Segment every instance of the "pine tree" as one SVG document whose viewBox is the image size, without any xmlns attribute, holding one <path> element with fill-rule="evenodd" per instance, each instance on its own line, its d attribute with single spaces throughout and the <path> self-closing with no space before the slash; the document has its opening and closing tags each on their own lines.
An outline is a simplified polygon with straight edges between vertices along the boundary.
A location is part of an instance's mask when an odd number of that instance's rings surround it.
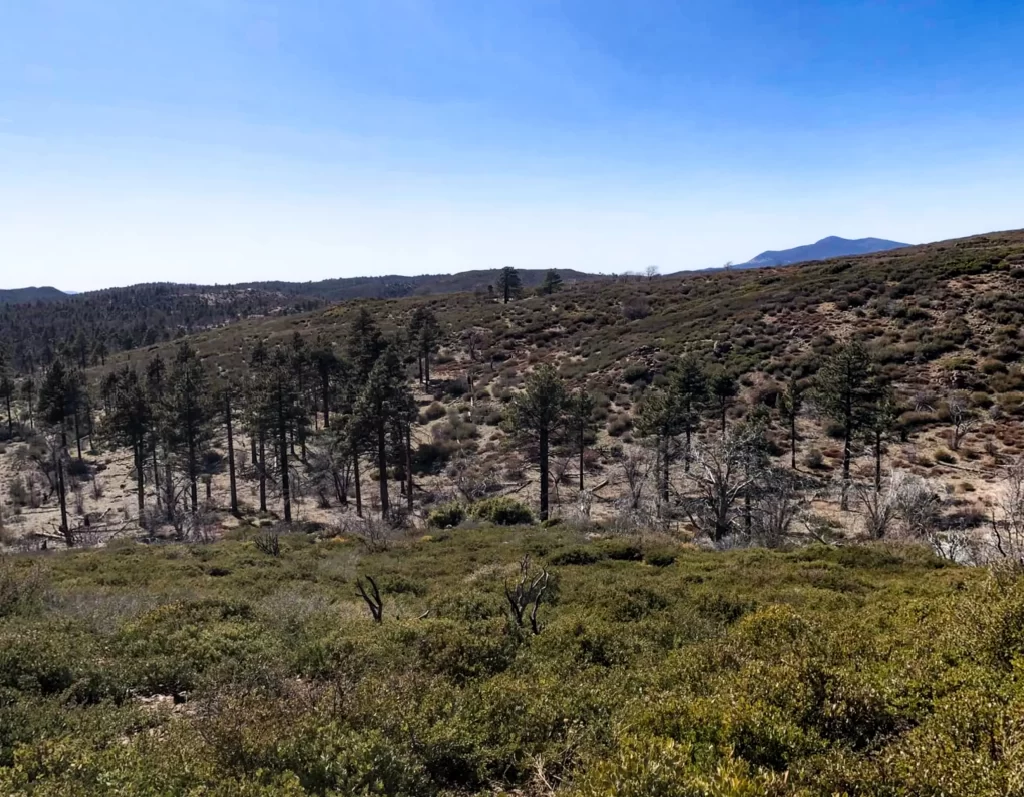
<svg viewBox="0 0 1024 797">
<path fill-rule="evenodd" d="M 795 380 L 791 380 L 779 397 L 779 409 L 780 415 L 787 425 L 789 430 L 791 462 L 791 469 L 796 470 L 797 436 L 797 421 L 801 411 L 803 402 L 803 395 L 801 387 Z"/>
<path fill-rule="evenodd" d="M 868 441 L 872 448 L 874 459 L 874 488 L 876 493 L 881 492 L 881 463 L 886 444 L 891 437 L 896 425 L 897 414 L 895 406 L 895 397 L 890 387 L 884 386 L 879 388 L 878 393 L 868 415 L 865 425 Z"/>
<path fill-rule="evenodd" d="M 873 365 L 863 345 L 856 341 L 843 344 L 819 369 L 815 382 L 815 400 L 825 416 L 842 425 L 844 442 L 842 475 L 843 483 L 841 506 L 844 510 L 848 508 L 848 490 L 852 452 L 852 442 L 857 434 L 869 423 L 873 407 L 878 398 L 878 392 Z"/>
<path fill-rule="evenodd" d="M 192 514 L 198 512 L 198 482 L 203 463 L 203 457 L 213 440 L 212 416 L 213 410 L 207 375 L 196 351 L 187 343 L 182 343 L 178 349 L 170 370 L 166 410 L 167 438 L 173 453 L 189 484 Z"/>
<path fill-rule="evenodd" d="M 709 379 L 709 390 L 714 400 L 720 419 L 722 435 L 726 433 L 727 415 L 728 409 L 738 392 L 738 383 L 735 377 L 723 369 L 714 372 Z"/>
<path fill-rule="evenodd" d="M 266 443 L 268 438 L 270 423 L 266 411 L 268 400 L 266 396 L 267 376 L 270 355 L 263 341 L 259 340 L 255 345 L 249 356 L 245 390 L 245 424 L 250 437 L 253 465 L 257 475 L 260 512 L 267 513 L 267 490 Z"/>
<path fill-rule="evenodd" d="M 420 368 L 421 378 L 424 385 L 429 387 L 430 381 L 430 356 L 436 349 L 441 336 L 441 328 L 436 316 L 430 308 L 425 306 L 420 306 L 413 312 L 410 322 L 410 337 L 412 345 L 416 352 Z"/>
<path fill-rule="evenodd" d="M 658 463 L 658 488 L 662 504 L 668 504 L 670 481 L 670 467 L 676 456 L 676 438 L 688 429 L 687 416 L 680 392 L 673 386 L 668 389 L 651 389 L 645 393 L 638 408 L 635 426 L 639 436 L 651 440 L 656 451 Z"/>
<path fill-rule="evenodd" d="M 8 436 L 13 438 L 13 419 L 11 405 L 12 400 L 15 390 L 15 386 L 6 349 L 0 347 L 0 396 L 5 400 L 8 430 Z"/>
<path fill-rule="evenodd" d="M 289 351 L 279 347 L 272 352 L 263 376 L 264 387 L 260 394 L 266 403 L 262 415 L 269 421 L 275 435 L 280 473 L 284 521 L 289 524 L 292 520 L 291 507 L 291 489 L 289 463 L 289 444 L 296 434 L 304 436 L 306 416 L 301 405 L 301 393 L 295 379 L 294 349 Z"/>
<path fill-rule="evenodd" d="M 376 451 L 382 518 L 388 519 L 390 510 L 388 490 L 388 448 L 397 448 L 398 444 L 389 446 L 389 442 L 395 444 L 396 422 L 408 421 L 415 415 L 415 403 L 409 390 L 400 359 L 394 347 L 389 347 L 374 365 L 355 403 L 354 412 L 358 426 L 363 430 Z"/>
<path fill-rule="evenodd" d="M 229 488 L 230 510 L 231 514 L 240 517 L 237 494 L 236 466 L 234 453 L 233 396 L 237 386 L 230 382 L 223 391 L 222 400 L 226 433 L 227 451 L 229 474 Z"/>
<path fill-rule="evenodd" d="M 297 330 L 293 335 L 288 356 L 297 394 L 297 402 L 305 416 L 305 410 L 307 395 L 306 389 L 311 365 L 310 355 L 304 339 Z M 295 438 L 299 439 L 301 450 L 301 460 L 306 460 L 306 424 L 294 424 L 290 430 L 290 447 L 292 456 L 295 456 Z"/>
<path fill-rule="evenodd" d="M 522 289 L 522 285 L 520 277 L 515 268 L 506 266 L 501 269 L 498 275 L 496 290 L 502 297 L 505 305 L 513 298 L 517 297 Z"/>
<path fill-rule="evenodd" d="M 516 433 L 535 439 L 538 443 L 540 474 L 540 517 L 542 521 L 548 519 L 549 507 L 549 452 L 552 441 L 563 428 L 566 421 L 569 401 L 563 380 L 551 365 L 543 365 L 527 376 L 524 389 L 513 397 L 507 418 L 507 427 Z"/>
<path fill-rule="evenodd" d="M 111 411 L 105 422 L 116 445 L 132 448 L 136 476 L 139 519 L 141 523 L 145 513 L 145 471 L 147 448 L 154 425 L 154 415 L 149 395 L 137 372 L 127 365 L 116 373 L 116 381 L 111 402 Z"/>
<path fill-rule="evenodd" d="M 596 432 L 597 424 L 593 417 L 596 404 L 592 395 L 581 388 L 572 394 L 569 401 L 568 426 L 577 446 L 579 461 L 579 490 L 584 491 L 585 455 L 587 439 Z"/>
<path fill-rule="evenodd" d="M 65 475 L 65 460 L 67 456 L 67 422 L 70 415 L 74 413 L 77 387 L 69 370 L 61 359 L 54 359 L 47 370 L 40 385 L 38 399 L 38 411 L 41 421 L 53 428 L 59 442 L 51 445 L 54 471 L 56 475 L 57 489 L 61 519 L 60 530 L 65 536 L 69 544 L 73 544 L 67 517 Z"/>
<path fill-rule="evenodd" d="M 27 376 L 22 381 L 20 391 L 21 398 L 25 402 L 29 418 L 30 428 L 35 429 L 35 379 L 31 376 Z"/>
<path fill-rule="evenodd" d="M 172 521 L 175 500 L 173 482 L 171 475 L 170 448 L 168 442 L 169 428 L 166 422 L 166 363 L 158 353 L 147 363 L 145 381 L 146 389 L 153 415 L 153 429 L 150 435 L 149 452 L 151 459 L 154 486 L 158 510 L 163 503 L 166 518 Z M 161 445 L 163 445 L 164 461 L 164 474 L 162 483 L 159 458 Z"/>
<path fill-rule="evenodd" d="M 380 331 L 371 314 L 364 308 L 360 308 L 349 329 L 347 344 L 348 358 L 352 365 L 354 377 L 359 384 L 364 384 L 377 360 L 385 350 L 386 344 Z"/>
<path fill-rule="evenodd" d="M 335 381 L 341 376 L 340 369 L 341 362 L 330 343 L 325 340 L 322 335 L 317 337 L 317 342 L 310 354 L 310 359 L 318 381 L 318 389 L 323 417 L 323 425 L 326 430 L 330 425 L 330 414 L 332 399 L 332 392 L 335 386 Z"/>
<path fill-rule="evenodd" d="M 562 277 L 556 269 L 549 269 L 541 286 L 539 292 L 543 295 L 551 295 L 561 290 L 563 283 Z"/>
<path fill-rule="evenodd" d="M 700 413 L 707 399 L 708 390 L 706 374 L 694 357 L 687 355 L 681 359 L 675 378 L 670 389 L 675 393 L 681 415 L 685 440 L 683 455 L 685 471 L 689 472 L 690 464 L 692 435 L 699 429 Z"/>
</svg>

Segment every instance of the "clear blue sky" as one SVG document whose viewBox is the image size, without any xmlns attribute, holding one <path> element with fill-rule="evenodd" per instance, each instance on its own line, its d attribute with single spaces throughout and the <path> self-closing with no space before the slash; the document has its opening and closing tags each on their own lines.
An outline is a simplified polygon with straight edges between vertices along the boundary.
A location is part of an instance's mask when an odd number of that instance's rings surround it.
<svg viewBox="0 0 1024 797">
<path fill-rule="evenodd" d="M 508 265 L 624 272 L 656 264 L 664 271 L 714 266 L 831 235 L 887 237 L 914 243 L 1024 225 L 1024 3 L 986 1 L 616 0 L 0 0 L 0 288 L 43 283 L 76 290 L 157 280 L 212 282 L 438 272 Z"/>
</svg>

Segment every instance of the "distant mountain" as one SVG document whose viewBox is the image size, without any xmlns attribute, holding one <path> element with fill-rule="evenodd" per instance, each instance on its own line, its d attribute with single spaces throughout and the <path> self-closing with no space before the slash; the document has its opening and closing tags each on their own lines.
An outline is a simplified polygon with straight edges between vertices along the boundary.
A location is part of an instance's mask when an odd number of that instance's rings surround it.
<svg viewBox="0 0 1024 797">
<path fill-rule="evenodd" d="M 736 264 L 732 268 L 762 268 L 846 256 L 867 254 L 906 247 L 911 245 L 879 238 L 865 238 L 853 240 L 831 236 L 822 239 L 813 244 L 777 251 L 770 250 L 761 253 L 746 263 Z"/>
<path fill-rule="evenodd" d="M 49 286 L 42 287 L 31 287 L 16 289 L 0 290 L 0 304 L 10 304 L 31 303 L 39 301 L 49 302 L 68 298 L 68 294 Z"/>
</svg>

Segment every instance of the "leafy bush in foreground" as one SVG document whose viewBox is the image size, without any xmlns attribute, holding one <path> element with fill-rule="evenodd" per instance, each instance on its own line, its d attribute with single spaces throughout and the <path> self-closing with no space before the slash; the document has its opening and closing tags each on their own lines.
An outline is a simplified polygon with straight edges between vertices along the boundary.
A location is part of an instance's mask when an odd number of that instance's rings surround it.
<svg viewBox="0 0 1024 797">
<path fill-rule="evenodd" d="M 892 546 L 703 552 L 663 542 L 645 551 L 620 540 L 591 541 L 568 528 L 462 529 L 368 554 L 357 542 L 318 542 L 282 535 L 280 555 L 268 558 L 240 539 L 204 546 L 135 546 L 55 554 L 39 570 L 17 561 L 13 572 L 36 579 L 27 599 L 10 601 L 0 622 L 0 794 L 347 795 L 564 794 L 579 797 L 707 795 L 936 794 L 993 796 L 1014 793 L 1024 761 L 1020 723 L 1024 699 L 1016 672 L 1024 652 L 1024 581 L 944 564 L 923 549 Z M 524 634 L 508 619 L 504 587 L 517 577 L 524 557 L 546 562 L 556 587 L 540 607 L 541 634 Z M 374 574 L 386 605 L 383 624 L 374 624 L 353 589 L 357 575 Z"/>
</svg>

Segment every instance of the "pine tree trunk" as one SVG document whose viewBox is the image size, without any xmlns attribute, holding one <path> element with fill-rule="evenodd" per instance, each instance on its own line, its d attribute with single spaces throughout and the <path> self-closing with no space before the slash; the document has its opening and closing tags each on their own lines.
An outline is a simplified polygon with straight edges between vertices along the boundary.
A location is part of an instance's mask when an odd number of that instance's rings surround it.
<svg viewBox="0 0 1024 797">
<path fill-rule="evenodd" d="M 6 396 L 6 406 L 8 422 L 9 436 L 13 438 L 13 424 L 11 408 L 11 397 L 9 393 Z"/>
<path fill-rule="evenodd" d="M 430 355 L 429 350 L 423 352 L 423 378 L 424 386 L 429 390 L 430 378 Z"/>
<path fill-rule="evenodd" d="M 144 442 L 140 440 L 135 443 L 134 449 L 137 484 L 139 520 L 141 526 L 145 512 L 145 490 L 144 483 L 145 453 L 143 449 Z"/>
<path fill-rule="evenodd" d="M 265 458 L 266 454 L 265 447 L 265 431 L 261 428 L 259 432 L 258 465 L 260 511 L 265 514 L 267 510 L 266 497 L 266 465 Z"/>
<path fill-rule="evenodd" d="M 405 452 L 407 485 L 407 507 L 410 514 L 413 512 L 413 493 L 414 487 L 413 482 L 412 463 L 411 440 L 411 425 L 407 423 L 405 433 Z"/>
<path fill-rule="evenodd" d="M 170 460 L 167 456 L 167 452 L 165 450 L 165 510 L 167 521 L 173 521 L 174 515 L 175 503 L 174 488 Z"/>
<path fill-rule="evenodd" d="M 288 438 L 283 405 L 283 399 L 279 396 L 278 407 L 278 419 L 280 446 L 281 479 L 284 520 L 288 524 L 292 521 L 291 513 L 291 502 L 288 463 Z"/>
<path fill-rule="evenodd" d="M 378 462 L 379 486 L 381 509 L 381 517 L 386 520 L 389 515 L 388 478 L 387 470 L 386 443 L 386 433 L 383 423 L 378 423 L 377 434 Z"/>
<path fill-rule="evenodd" d="M 257 439 L 255 435 L 250 435 L 250 457 L 254 467 L 258 467 L 260 461 L 257 449 Z"/>
<path fill-rule="evenodd" d="M 153 477 L 157 507 L 159 511 L 162 502 L 161 500 L 160 481 L 156 446 L 155 443 L 152 447 L 152 465 Z"/>
<path fill-rule="evenodd" d="M 353 477 L 355 490 L 356 512 L 358 517 L 362 518 L 362 509 L 361 490 L 359 464 L 359 456 L 358 451 L 355 451 L 353 457 Z"/>
<path fill-rule="evenodd" d="M 685 426 L 685 440 L 684 463 L 684 472 L 689 473 L 690 469 L 691 447 L 691 426 L 688 419 Z"/>
<path fill-rule="evenodd" d="M 844 428 L 844 446 L 842 476 L 843 482 L 841 496 L 841 510 L 845 511 L 849 509 L 848 491 L 850 476 L 851 446 L 852 429 L 851 428 L 851 417 L 847 413 L 846 422 Z"/>
<path fill-rule="evenodd" d="M 191 511 L 194 515 L 198 510 L 198 475 L 196 463 L 195 440 L 195 436 L 190 428 L 188 435 L 188 454 L 189 458 L 188 467 L 188 475 L 190 483 Z"/>
<path fill-rule="evenodd" d="M 548 519 L 549 488 L 549 433 L 547 427 L 540 428 L 539 436 L 540 462 L 540 520 L 544 521 Z"/>
<path fill-rule="evenodd" d="M 57 486 L 61 520 L 60 531 L 65 537 L 66 542 L 70 548 L 73 543 L 69 529 L 67 516 L 66 497 L 63 462 L 63 447 L 54 455 L 54 463 L 57 474 Z"/>
<path fill-rule="evenodd" d="M 329 375 L 325 374 L 322 377 L 321 391 L 322 389 L 322 397 L 323 425 L 324 429 L 329 429 L 329 402 L 330 388 Z"/>
<path fill-rule="evenodd" d="M 667 507 L 669 499 L 669 484 L 670 480 L 669 469 L 669 453 L 670 439 L 666 434 L 662 442 L 661 463 L 661 489 L 660 491 L 662 504 Z"/>
<path fill-rule="evenodd" d="M 796 453 L 797 449 L 796 442 L 796 421 L 795 412 L 790 422 L 791 442 L 791 469 L 796 470 Z"/>
<path fill-rule="evenodd" d="M 74 425 L 77 453 L 77 457 L 80 463 L 83 457 L 82 456 L 81 437 L 79 427 L 79 414 L 76 408 L 74 415 Z"/>
<path fill-rule="evenodd" d="M 875 461 L 875 492 L 879 493 L 881 489 L 881 436 L 880 432 L 876 430 L 875 435 L 874 447 Z"/>
<path fill-rule="evenodd" d="M 579 441 L 579 486 L 580 492 L 584 492 L 584 475 L 585 431 L 581 429 Z"/>
<path fill-rule="evenodd" d="M 235 463 L 233 442 L 232 411 L 230 395 L 226 393 L 225 404 L 225 409 L 227 440 L 227 447 L 229 474 L 230 506 L 230 510 L 233 515 L 237 517 L 239 515 L 237 493 Z"/>
</svg>

